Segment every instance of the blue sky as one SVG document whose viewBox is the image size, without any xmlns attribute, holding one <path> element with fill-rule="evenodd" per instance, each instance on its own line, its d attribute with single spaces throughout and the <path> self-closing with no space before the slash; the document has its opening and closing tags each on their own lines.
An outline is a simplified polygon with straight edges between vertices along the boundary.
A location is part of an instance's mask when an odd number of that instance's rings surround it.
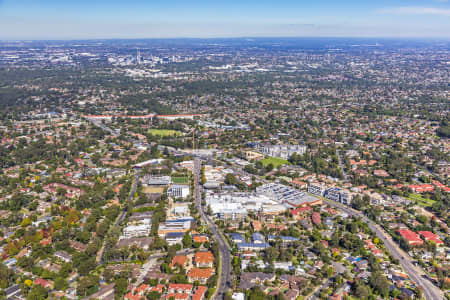
<svg viewBox="0 0 450 300">
<path fill-rule="evenodd" d="M 450 38 L 450 0 L 308 0 L 258 0 L 208 0 L 121 0 L 0 0 L 0 39 L 60 39 L 133 38 L 200 37 L 317 36 L 370 37 L 439 37 Z"/>
</svg>

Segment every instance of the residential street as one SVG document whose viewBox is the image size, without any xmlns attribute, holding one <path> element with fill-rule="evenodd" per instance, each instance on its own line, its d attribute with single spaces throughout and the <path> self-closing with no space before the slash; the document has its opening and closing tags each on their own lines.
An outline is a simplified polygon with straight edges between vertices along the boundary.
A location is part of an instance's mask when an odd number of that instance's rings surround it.
<svg viewBox="0 0 450 300">
<path fill-rule="evenodd" d="M 360 212 L 336 202 L 329 200 L 324 200 L 331 206 L 336 207 L 351 215 L 356 215 L 361 217 L 364 222 L 368 223 L 370 229 L 376 233 L 377 237 L 381 239 L 384 243 L 386 248 L 394 258 L 398 259 L 410 278 L 419 286 L 423 288 L 423 294 L 426 299 L 433 300 L 441 300 L 444 296 L 442 292 L 428 280 L 421 276 L 426 274 L 420 269 L 412 264 L 412 260 L 409 255 L 399 248 L 395 242 L 391 238 L 381 227 L 370 220 Z"/>
<path fill-rule="evenodd" d="M 208 217 L 204 212 L 204 208 L 201 203 L 201 192 L 199 184 L 199 180 L 201 171 L 201 162 L 199 158 L 195 158 L 194 165 L 195 196 L 195 202 L 203 220 L 208 226 L 211 230 L 213 234 L 215 241 L 218 243 L 222 266 L 221 271 L 220 278 L 214 299 L 223 299 L 227 290 L 230 286 L 231 259 L 230 254 L 230 250 L 221 235 L 217 227 Z"/>
</svg>

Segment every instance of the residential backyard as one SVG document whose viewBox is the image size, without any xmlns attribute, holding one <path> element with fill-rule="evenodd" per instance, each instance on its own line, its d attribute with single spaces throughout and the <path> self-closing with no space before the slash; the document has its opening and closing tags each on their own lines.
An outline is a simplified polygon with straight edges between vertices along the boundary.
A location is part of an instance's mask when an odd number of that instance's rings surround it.
<svg viewBox="0 0 450 300">
<path fill-rule="evenodd" d="M 417 194 L 411 193 L 407 198 L 425 207 L 429 207 L 433 205 L 435 202 L 434 200 L 430 199 L 424 197 L 419 194 Z"/>
</svg>

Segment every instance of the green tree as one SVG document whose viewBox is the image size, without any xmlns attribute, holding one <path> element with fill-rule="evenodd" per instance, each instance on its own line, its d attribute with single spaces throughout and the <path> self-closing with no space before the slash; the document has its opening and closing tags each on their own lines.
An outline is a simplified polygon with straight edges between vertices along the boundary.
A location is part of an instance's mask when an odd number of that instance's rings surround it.
<svg viewBox="0 0 450 300">
<path fill-rule="evenodd" d="M 157 300 L 161 298 L 161 294 L 155 291 L 153 291 L 151 292 L 146 295 L 147 299 L 152 300 Z"/>
<path fill-rule="evenodd" d="M 54 289 L 61 291 L 63 291 L 67 289 L 68 288 L 68 284 L 66 280 L 65 279 L 61 277 L 57 277 L 54 282 Z"/>
<path fill-rule="evenodd" d="M 48 295 L 48 291 L 42 286 L 38 284 L 37 285 L 33 285 L 33 286 L 27 296 L 27 300 L 42 300 L 47 299 Z"/>
<path fill-rule="evenodd" d="M 115 280 L 115 294 L 120 297 L 124 295 L 126 293 L 128 286 L 128 280 L 125 278 L 119 278 Z"/>
<path fill-rule="evenodd" d="M 384 297 L 387 297 L 389 294 L 390 283 L 389 282 L 384 275 L 380 272 L 373 272 L 369 280 L 370 284 L 378 293 Z"/>
<path fill-rule="evenodd" d="M 183 247 L 186 248 L 190 248 L 192 245 L 192 239 L 189 233 L 186 233 L 183 238 Z"/>
</svg>

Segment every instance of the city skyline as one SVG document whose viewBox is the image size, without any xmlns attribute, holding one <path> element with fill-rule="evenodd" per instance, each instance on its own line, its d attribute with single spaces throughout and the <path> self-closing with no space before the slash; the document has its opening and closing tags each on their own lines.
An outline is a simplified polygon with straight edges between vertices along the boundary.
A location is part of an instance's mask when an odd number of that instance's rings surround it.
<svg viewBox="0 0 450 300">
<path fill-rule="evenodd" d="M 282 0 L 275 5 L 270 1 L 216 1 L 212 3 L 200 0 L 187 2 L 183 1 L 151 1 L 133 0 L 126 3 L 122 1 L 64 1 L 44 0 L 37 3 L 27 0 L 10 1 L 4 0 L 0 2 L 0 39 L 8 40 L 23 39 L 92 39 L 115 38 L 205 38 L 228 37 L 397 37 L 450 38 L 450 3 L 445 0 L 379 1 L 375 3 L 348 0 L 339 2 L 322 0 L 313 4 L 302 1 Z"/>
</svg>

